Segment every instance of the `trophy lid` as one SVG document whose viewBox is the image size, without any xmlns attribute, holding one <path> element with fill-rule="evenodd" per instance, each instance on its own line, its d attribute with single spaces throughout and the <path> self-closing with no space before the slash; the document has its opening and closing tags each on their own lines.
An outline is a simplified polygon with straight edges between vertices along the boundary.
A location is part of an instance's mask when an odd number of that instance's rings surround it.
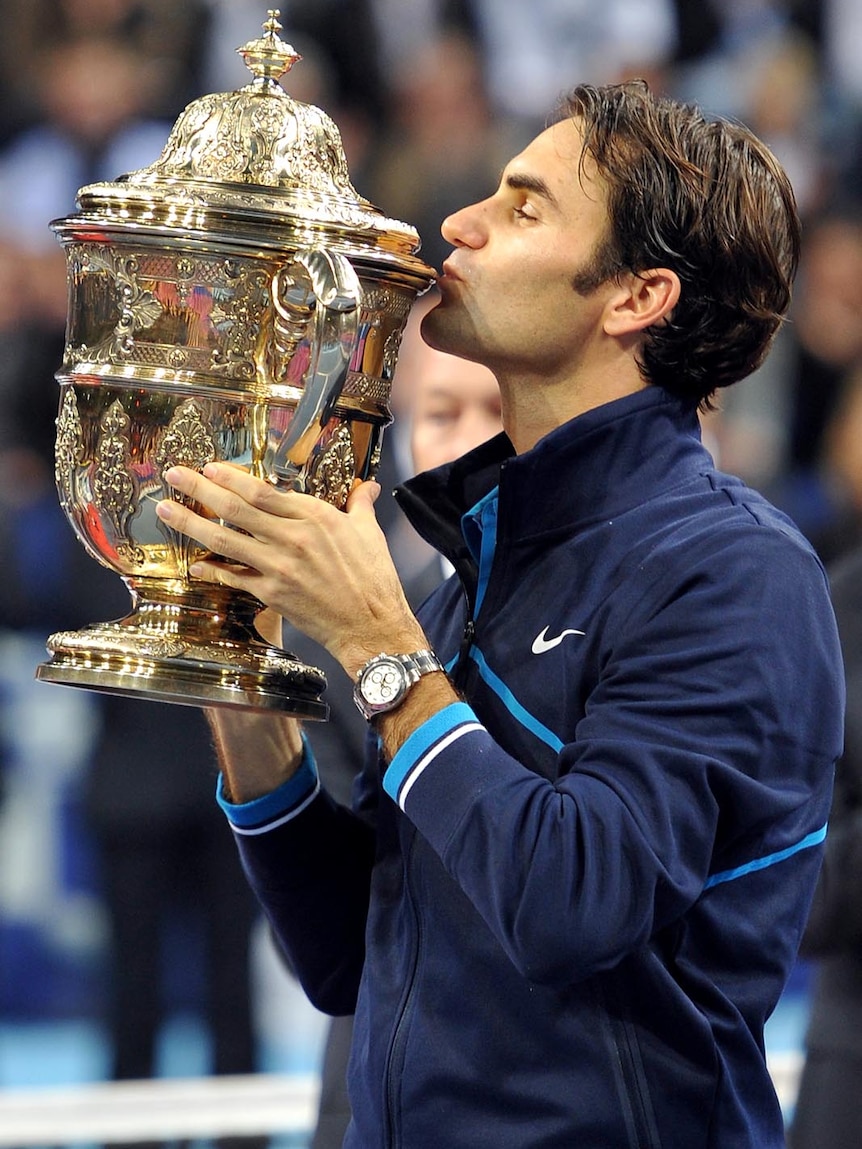
<svg viewBox="0 0 862 1149">
<path fill-rule="evenodd" d="M 235 92 L 206 95 L 191 102 L 176 121 L 160 158 L 150 165 L 113 181 L 88 185 L 78 192 L 78 204 L 88 221 L 126 229 L 175 229 L 238 243 L 248 242 L 283 249 L 298 232 L 303 243 L 315 236 L 339 241 L 374 259 L 375 252 L 430 280 L 434 271 L 415 257 L 420 245 L 418 233 L 410 224 L 388 218 L 355 190 L 351 182 L 340 133 L 332 119 L 320 109 L 293 99 L 279 82 L 302 56 L 280 38 L 279 10 L 269 10 L 262 36 L 237 49 L 254 79 Z"/>
</svg>

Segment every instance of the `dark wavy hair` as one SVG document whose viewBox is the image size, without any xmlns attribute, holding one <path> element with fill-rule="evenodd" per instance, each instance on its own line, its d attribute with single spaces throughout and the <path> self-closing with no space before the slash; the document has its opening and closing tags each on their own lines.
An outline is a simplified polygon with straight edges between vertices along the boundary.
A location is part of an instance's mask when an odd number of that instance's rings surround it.
<svg viewBox="0 0 862 1149">
<path fill-rule="evenodd" d="M 747 376 L 763 362 L 788 309 L 799 259 L 800 223 L 789 178 L 768 148 L 744 125 L 721 119 L 709 120 L 698 108 L 653 95 L 643 81 L 605 86 L 579 85 L 560 104 L 557 118 L 574 117 L 583 134 L 582 168 L 586 154 L 592 157 L 607 187 L 611 231 L 596 253 L 595 271 L 606 278 L 663 266 L 676 272 L 682 284 L 680 299 L 667 320 L 648 329 L 639 364 L 644 379 L 697 406 L 709 408 L 714 392 Z"/>
</svg>

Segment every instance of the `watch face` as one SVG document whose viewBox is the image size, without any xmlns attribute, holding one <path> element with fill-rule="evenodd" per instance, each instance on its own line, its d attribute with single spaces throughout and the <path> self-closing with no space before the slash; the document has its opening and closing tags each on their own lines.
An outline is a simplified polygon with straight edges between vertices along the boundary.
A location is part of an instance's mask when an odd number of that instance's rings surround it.
<svg viewBox="0 0 862 1149">
<path fill-rule="evenodd" d="M 406 672 L 399 662 L 391 660 L 377 662 L 363 674 L 360 685 L 361 694 L 368 705 L 374 707 L 388 707 L 400 697 L 407 683 Z"/>
</svg>

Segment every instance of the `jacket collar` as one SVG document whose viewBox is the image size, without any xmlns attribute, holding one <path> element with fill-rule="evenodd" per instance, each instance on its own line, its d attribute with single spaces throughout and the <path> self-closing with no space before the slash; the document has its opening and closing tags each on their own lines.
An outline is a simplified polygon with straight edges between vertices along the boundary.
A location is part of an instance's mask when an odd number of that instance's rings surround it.
<svg viewBox="0 0 862 1149">
<path fill-rule="evenodd" d="M 419 533 L 458 566 L 467 556 L 460 525 L 461 517 L 498 484 L 500 488 L 500 538 L 525 540 L 547 532 L 564 531 L 618 515 L 642 501 L 646 489 L 655 495 L 713 467 L 712 459 L 701 443 L 698 413 L 656 386 L 649 386 L 635 393 L 596 408 L 556 428 L 525 453 L 517 456 L 507 435 L 501 434 L 449 465 L 416 476 L 397 489 L 395 497 Z"/>
</svg>

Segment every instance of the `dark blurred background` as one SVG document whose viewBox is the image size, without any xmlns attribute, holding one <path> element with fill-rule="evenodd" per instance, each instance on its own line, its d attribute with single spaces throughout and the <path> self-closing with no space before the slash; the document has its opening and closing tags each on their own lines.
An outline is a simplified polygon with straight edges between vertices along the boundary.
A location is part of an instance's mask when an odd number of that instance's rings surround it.
<svg viewBox="0 0 862 1149">
<path fill-rule="evenodd" d="M 243 0 L 3 0 L 0 46 L 0 1050 L 0 1086 L 168 1074 L 316 1068 L 323 1022 L 305 1006 L 276 959 L 238 875 L 232 842 L 213 804 L 214 769 L 201 716 L 186 708 L 120 702 L 33 681 L 49 632 L 125 614 L 128 599 L 120 580 L 85 556 L 59 509 L 53 484 L 53 440 L 66 305 L 64 260 L 48 221 L 74 210 L 76 189 L 98 178 L 114 179 L 157 158 L 176 115 L 197 95 L 240 87 L 248 76 L 234 49 L 259 35 L 267 9 Z M 576 83 L 645 76 L 654 87 L 747 123 L 770 144 L 791 174 L 805 225 L 803 261 L 791 318 L 763 369 L 724 398 L 703 428 L 721 466 L 748 479 L 791 513 L 830 565 L 862 544 L 862 66 L 862 4 L 855 0 L 414 0 L 299 0 L 281 4 L 282 35 L 304 56 L 284 83 L 292 95 L 327 110 L 341 128 L 354 186 L 384 212 L 418 226 L 426 260 L 438 267 L 447 252 L 438 232 L 445 214 L 492 191 L 504 162 L 536 133 L 561 92 Z M 774 1056 L 801 1056 L 811 971 L 802 961 L 769 1032 Z"/>
</svg>

